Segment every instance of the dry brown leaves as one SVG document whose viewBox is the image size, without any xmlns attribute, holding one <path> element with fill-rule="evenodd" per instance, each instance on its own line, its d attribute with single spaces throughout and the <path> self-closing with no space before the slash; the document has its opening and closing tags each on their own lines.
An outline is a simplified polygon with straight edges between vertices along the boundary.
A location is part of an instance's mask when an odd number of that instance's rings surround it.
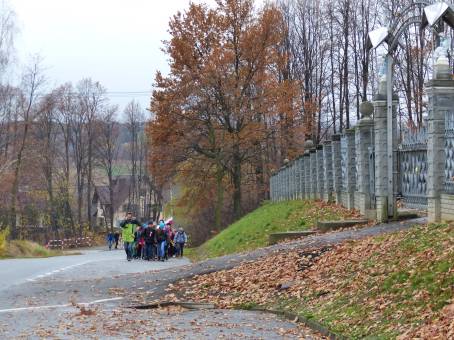
<svg viewBox="0 0 454 340">
<path fill-rule="evenodd" d="M 302 259 L 298 251 L 289 251 L 273 254 L 257 261 L 244 263 L 232 269 L 199 276 L 187 281 L 181 281 L 169 288 L 170 299 L 210 302 L 220 307 L 227 308 L 238 305 L 254 303 L 261 305 L 270 305 L 280 297 L 292 298 L 296 301 L 304 301 L 305 308 L 315 311 L 323 305 L 329 304 L 342 296 L 355 303 L 365 306 L 370 312 L 361 317 L 365 324 L 378 324 L 382 318 L 385 311 L 391 307 L 396 320 L 407 311 L 400 311 L 397 306 L 400 302 L 397 295 L 393 296 L 381 290 L 381 286 L 390 274 L 398 272 L 404 264 L 408 269 L 415 265 L 427 263 L 435 258 L 431 248 L 425 251 L 406 254 L 402 249 L 397 256 L 397 263 L 393 257 L 398 252 L 399 244 L 406 236 L 406 231 L 384 236 L 385 239 L 379 242 L 371 238 L 350 242 L 335 246 L 329 251 L 313 259 L 307 266 L 307 259 Z M 433 334 L 443 334 L 449 338 L 454 337 L 454 303 L 444 310 L 445 315 L 414 334 L 428 339 Z M 431 305 L 427 304 L 416 311 L 410 311 L 413 318 L 416 312 L 418 320 L 429 320 L 435 316 Z M 396 321 L 391 327 L 398 333 L 403 334 L 408 330 L 409 326 Z M 427 299 L 427 292 L 423 290 L 413 290 L 413 300 Z M 355 321 L 345 314 L 342 318 L 341 323 L 354 325 Z M 364 292 L 363 296 L 358 301 L 358 292 Z M 373 264 L 368 263 L 368 259 L 375 259 Z M 447 245 L 445 249 L 454 245 Z M 439 328 L 444 328 L 441 333 Z"/>
<path fill-rule="evenodd" d="M 442 339 L 454 339 L 454 300 L 452 303 L 444 307 L 441 312 L 439 317 L 434 320 L 428 322 L 416 331 L 411 331 L 406 332 L 399 337 L 398 336 L 398 340 L 409 339 L 431 339 L 435 340 Z"/>
<path fill-rule="evenodd" d="M 253 262 L 247 262 L 233 269 L 221 271 L 205 275 L 197 276 L 188 281 L 183 280 L 172 286 L 168 289 L 174 294 L 167 295 L 167 299 L 172 300 L 184 299 L 185 300 L 204 301 L 214 303 L 217 307 L 226 308 L 245 303 L 254 302 L 258 304 L 263 304 L 268 302 L 277 295 L 283 294 L 282 287 L 297 280 L 301 280 L 302 276 L 298 270 L 299 256 L 297 252 L 292 253 L 274 254 L 259 261 Z"/>
</svg>

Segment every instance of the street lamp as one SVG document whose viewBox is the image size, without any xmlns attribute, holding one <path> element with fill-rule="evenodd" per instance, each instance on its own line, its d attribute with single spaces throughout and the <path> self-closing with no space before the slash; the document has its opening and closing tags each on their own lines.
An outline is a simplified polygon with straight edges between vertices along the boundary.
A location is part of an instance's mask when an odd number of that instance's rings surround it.
<svg viewBox="0 0 454 340">
<path fill-rule="evenodd" d="M 388 216 L 393 216 L 395 213 L 395 208 L 393 163 L 394 155 L 393 144 L 394 140 L 393 127 L 392 97 L 393 83 L 393 54 L 399 44 L 399 40 L 404 31 L 411 25 L 416 24 L 420 24 L 423 29 L 429 25 L 433 28 L 440 26 L 442 22 L 446 22 L 451 28 L 454 28 L 454 11 L 452 7 L 446 3 L 440 2 L 432 4 L 426 1 L 419 1 L 415 1 L 402 11 L 404 15 L 396 17 L 394 21 L 390 20 L 389 26 L 382 26 L 368 33 L 368 49 L 377 48 L 385 42 L 387 43 L 388 49 L 385 59 L 384 66 L 381 71 L 382 76 L 381 83 L 386 79 L 387 122 L 387 149 L 388 157 L 387 161 L 388 189 Z M 398 21 L 415 6 L 424 7 L 423 15 L 409 17 L 402 21 Z"/>
</svg>

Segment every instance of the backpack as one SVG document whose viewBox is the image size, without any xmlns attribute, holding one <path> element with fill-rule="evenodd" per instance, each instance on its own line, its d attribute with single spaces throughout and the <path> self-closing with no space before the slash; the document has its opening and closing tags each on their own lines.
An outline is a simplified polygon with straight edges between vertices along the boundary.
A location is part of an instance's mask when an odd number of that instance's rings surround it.
<svg viewBox="0 0 454 340">
<path fill-rule="evenodd" d="M 178 231 L 175 236 L 175 242 L 179 243 L 183 243 L 185 242 L 185 238 L 184 236 L 185 232 L 183 231 Z"/>
</svg>

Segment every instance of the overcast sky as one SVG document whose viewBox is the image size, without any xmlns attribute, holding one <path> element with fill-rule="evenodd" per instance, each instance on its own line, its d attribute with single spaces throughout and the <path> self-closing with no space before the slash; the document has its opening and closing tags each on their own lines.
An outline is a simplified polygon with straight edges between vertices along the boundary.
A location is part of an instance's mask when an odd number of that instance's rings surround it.
<svg viewBox="0 0 454 340">
<path fill-rule="evenodd" d="M 55 86 L 68 81 L 76 82 L 86 76 L 99 81 L 109 90 L 112 103 L 119 104 L 122 111 L 125 104 L 135 97 L 144 108 L 148 107 L 151 90 L 156 70 L 168 71 L 166 57 L 160 50 L 163 40 L 168 39 L 167 31 L 169 18 L 178 11 L 188 8 L 189 0 L 76 0 L 8 0 L 16 14 L 19 31 L 16 41 L 16 49 L 19 64 L 25 64 L 35 53 L 43 57 L 49 86 Z M 146 92 L 139 94 L 118 95 L 111 92 Z M 214 0 L 207 0 L 202 2 L 213 4 Z M 196 4 L 203 1 L 195 0 Z"/>
</svg>

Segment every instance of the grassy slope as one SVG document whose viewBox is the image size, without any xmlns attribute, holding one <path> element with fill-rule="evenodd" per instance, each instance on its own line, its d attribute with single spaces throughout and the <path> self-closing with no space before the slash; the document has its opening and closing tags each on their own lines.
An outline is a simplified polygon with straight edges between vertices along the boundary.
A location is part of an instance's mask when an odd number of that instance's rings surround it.
<svg viewBox="0 0 454 340">
<path fill-rule="evenodd" d="M 416 226 L 409 230 L 343 243 L 317 258 L 311 267 L 301 272 L 298 261 L 302 261 L 294 251 L 271 256 L 227 270 L 196 277 L 189 281 L 182 281 L 174 292 L 185 291 L 184 298 L 189 300 L 210 302 L 226 307 L 248 307 L 260 305 L 292 312 L 317 320 L 332 330 L 354 339 L 394 339 L 400 335 L 402 339 L 422 338 L 427 339 L 445 339 L 452 338 L 454 306 L 454 224 L 433 224 L 426 226 Z M 276 283 L 293 282 L 288 290 L 276 290 Z"/>
<path fill-rule="evenodd" d="M 62 255 L 62 253 L 58 251 L 46 249 L 46 248 L 36 243 L 24 240 L 12 240 L 14 241 L 7 242 L 5 246 L 4 251 L 0 253 L 0 258 L 27 258 L 44 257 L 48 257 Z"/>
<path fill-rule="evenodd" d="M 441 309 L 453 301 L 454 295 L 453 285 L 454 281 L 454 225 L 431 225 L 416 227 L 412 230 L 355 242 L 341 247 L 332 253 L 328 253 L 307 275 L 308 279 L 303 289 L 299 291 L 295 298 L 281 299 L 281 307 L 321 321 L 331 329 L 353 338 L 362 338 L 367 337 L 393 339 L 398 335 L 416 329 L 425 322 L 439 316 Z"/>
<path fill-rule="evenodd" d="M 295 200 L 275 203 L 268 202 L 264 203 L 261 207 L 250 213 L 231 225 L 220 233 L 197 248 L 189 250 L 188 256 L 196 259 L 209 258 L 253 249 L 267 245 L 269 233 L 285 231 L 305 230 L 311 228 L 319 219 L 328 220 L 336 220 L 345 217 L 350 217 L 355 214 L 337 205 L 330 205 L 320 202 Z"/>
</svg>

